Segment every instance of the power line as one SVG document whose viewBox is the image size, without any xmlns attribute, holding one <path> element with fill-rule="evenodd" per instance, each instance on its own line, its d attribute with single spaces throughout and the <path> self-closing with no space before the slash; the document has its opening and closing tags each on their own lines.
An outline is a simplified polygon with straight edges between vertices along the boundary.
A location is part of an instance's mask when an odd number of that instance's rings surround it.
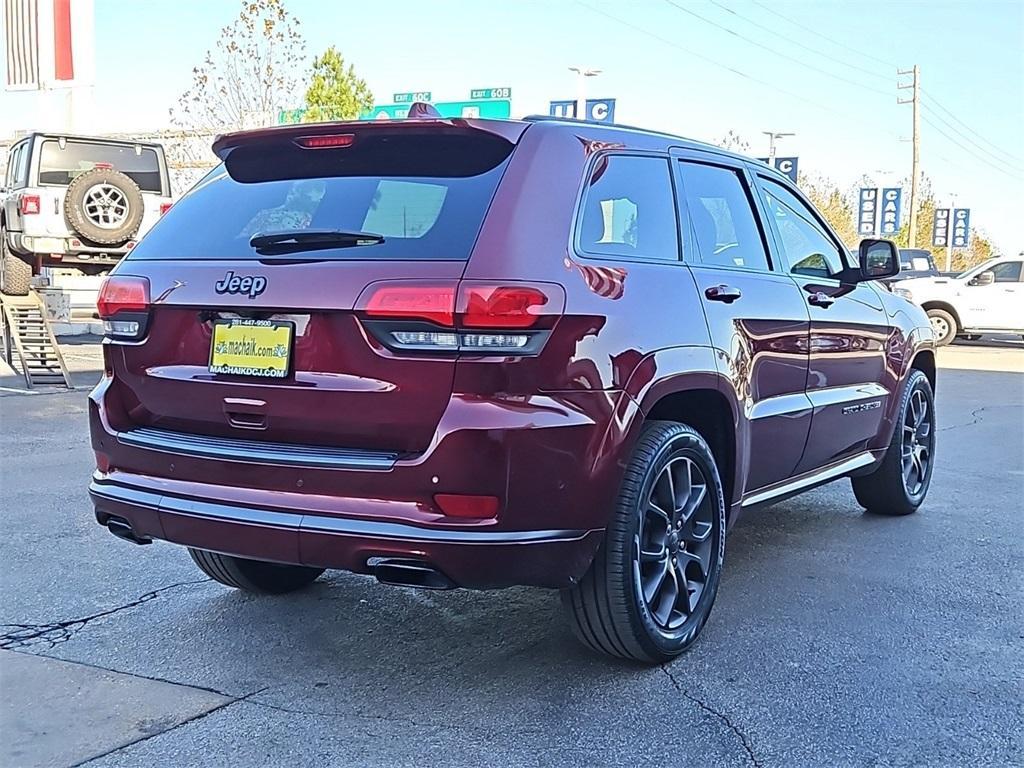
<svg viewBox="0 0 1024 768">
<path fill-rule="evenodd" d="M 1024 169 L 1012 162 L 994 153 L 977 143 L 968 135 L 959 130 L 958 128 L 946 120 L 925 101 L 924 107 L 933 117 L 941 122 L 947 127 L 970 144 L 997 162 L 1005 165 L 1018 172 L 1024 172 Z M 1011 158 L 1013 157 L 1007 153 L 1004 153 Z"/>
<path fill-rule="evenodd" d="M 999 163 L 1010 167 L 1018 173 L 1022 172 L 1020 167 L 1015 167 L 1015 163 L 1024 164 L 1024 160 L 1009 152 L 981 136 L 972 128 L 939 103 L 935 97 L 922 89 L 923 94 L 928 97 L 928 103 L 922 102 L 922 106 L 947 127 L 982 152 Z M 751 0 L 758 6 L 795 26 L 815 34 L 825 40 L 885 65 L 896 65 L 853 48 L 795 20 L 782 14 L 758 0 Z M 717 0 L 709 0 L 716 6 L 776 36 L 781 37 L 798 46 L 817 53 L 821 52 L 806 45 L 793 40 L 730 9 Z M 937 113 L 936 109 L 940 110 L 994 150 L 994 152 L 981 145 Z M 931 122 L 926 121 L 946 138 L 959 146 L 977 159 L 991 165 L 985 158 L 979 158 L 957 142 Z M 700 18 L 699 14 L 683 8 L 671 0 L 665 0 L 678 8 Z M 884 77 L 879 74 L 859 67 L 853 67 L 876 77 Z M 853 66 L 837 59 L 833 57 L 836 63 Z M 1005 168 L 995 168 L 1005 173 Z M 869 87 L 862 84 L 858 87 Z"/>
<path fill-rule="evenodd" d="M 776 30 L 759 23 L 730 8 L 717 0 L 709 0 L 713 5 L 757 28 L 762 30 L 777 38 L 784 40 L 793 45 L 823 57 L 834 63 L 851 68 L 875 78 L 881 79 L 891 84 L 892 77 L 891 73 L 883 75 L 876 71 L 837 58 L 834 51 L 830 52 L 812 47 L 795 39 L 782 34 Z"/>
<path fill-rule="evenodd" d="M 843 42 L 825 35 L 818 30 L 783 14 L 759 0 L 750 0 L 757 6 L 794 26 L 818 36 L 824 40 L 856 54 L 861 58 L 867 58 L 887 66 L 898 67 L 895 63 L 873 56 L 866 51 L 854 48 Z M 925 105 L 933 114 L 952 130 L 957 130 L 933 111 L 931 107 L 937 108 L 992 149 L 1018 163 L 1024 163 L 1024 159 L 1004 149 L 977 133 L 975 129 L 965 123 L 952 112 L 944 107 L 930 92 L 922 89 L 922 94 L 928 98 L 931 106 Z M 809 50 L 815 50 L 762 26 L 761 28 Z M 715 0 L 709 0 L 714 4 L 738 16 L 742 16 L 730 10 Z M 956 132 L 975 146 L 979 145 L 958 131 Z M 870 73 L 877 77 L 883 77 L 879 74 Z M 982 146 L 977 147 L 986 152 Z M 1001 158 L 999 162 L 1007 162 Z M 751 24 L 756 23 L 748 19 Z"/>
<path fill-rule="evenodd" d="M 844 83 L 889 97 L 889 92 L 880 89 L 810 65 L 800 59 L 778 51 L 755 40 L 739 33 L 727 26 L 720 24 L 701 15 L 671 0 L 664 1 L 678 10 L 726 32 L 740 39 L 749 44 L 767 51 L 775 55 L 793 62 L 802 67 L 822 75 L 827 76 Z"/>
<path fill-rule="evenodd" d="M 873 56 L 862 49 L 854 48 L 845 43 L 825 35 L 818 30 L 795 20 L 779 12 L 773 8 L 757 0 L 751 0 L 754 4 L 793 25 L 803 30 L 811 33 L 821 38 L 834 45 L 836 45 L 856 54 L 861 58 L 867 58 L 894 69 L 899 68 L 896 63 Z"/>
<path fill-rule="evenodd" d="M 739 69 L 681 45 L 675 41 L 658 34 L 605 11 L 599 8 L 589 5 L 581 0 L 575 0 L 578 4 L 590 11 L 606 17 L 616 23 L 634 30 L 639 33 L 657 40 L 662 43 L 718 68 L 722 69 L 747 80 L 841 117 L 847 121 L 859 121 L 860 117 L 848 112 L 838 110 L 810 99 L 805 96 L 780 87 L 771 81 L 761 79 Z M 898 139 L 898 135 L 888 130 L 877 126 L 873 126 L 878 130 Z"/>
<path fill-rule="evenodd" d="M 980 162 L 1015 180 L 1020 180 L 1024 177 L 1018 172 L 1016 173 L 1006 170 L 1005 164 L 997 164 L 978 154 L 951 136 L 939 127 L 927 117 L 924 117 L 924 122 L 954 145 L 973 157 Z"/>
<path fill-rule="evenodd" d="M 923 91 L 924 95 L 928 98 L 932 105 L 943 112 L 965 129 L 971 132 L 981 141 L 1015 161 L 1020 163 L 1024 163 L 1023 159 L 1001 148 L 994 143 L 986 139 L 971 127 L 958 118 L 954 113 L 947 109 L 929 92 Z"/>
</svg>

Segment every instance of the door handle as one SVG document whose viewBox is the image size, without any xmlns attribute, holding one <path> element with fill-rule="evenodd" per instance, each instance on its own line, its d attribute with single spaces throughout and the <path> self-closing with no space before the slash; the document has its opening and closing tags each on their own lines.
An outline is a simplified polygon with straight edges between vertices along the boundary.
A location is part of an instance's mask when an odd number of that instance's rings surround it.
<svg viewBox="0 0 1024 768">
<path fill-rule="evenodd" d="M 743 296 L 739 288 L 722 284 L 720 285 L 708 287 L 705 291 L 705 295 L 709 301 L 719 301 L 730 304 Z"/>
<path fill-rule="evenodd" d="M 835 303 L 835 298 L 823 292 L 819 291 L 809 295 L 808 302 L 812 305 L 822 308 L 827 308 Z"/>
</svg>

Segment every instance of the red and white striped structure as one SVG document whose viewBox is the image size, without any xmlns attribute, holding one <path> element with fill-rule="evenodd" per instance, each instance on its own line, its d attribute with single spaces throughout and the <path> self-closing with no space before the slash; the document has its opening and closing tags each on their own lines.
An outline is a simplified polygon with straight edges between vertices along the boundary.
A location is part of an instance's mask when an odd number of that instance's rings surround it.
<svg viewBox="0 0 1024 768">
<path fill-rule="evenodd" d="M 3 23 L 7 90 L 41 90 L 92 85 L 94 65 L 93 18 L 94 0 L 0 0 L 3 4 Z"/>
</svg>

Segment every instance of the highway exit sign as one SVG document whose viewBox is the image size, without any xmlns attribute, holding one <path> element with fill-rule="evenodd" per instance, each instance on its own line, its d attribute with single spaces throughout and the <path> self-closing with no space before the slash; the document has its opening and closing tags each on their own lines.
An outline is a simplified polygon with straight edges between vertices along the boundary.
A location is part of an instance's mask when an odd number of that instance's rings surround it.
<svg viewBox="0 0 1024 768">
<path fill-rule="evenodd" d="M 417 102 L 415 101 L 427 102 L 431 101 L 432 95 L 431 91 L 423 91 L 419 92 L 411 92 L 395 93 L 393 96 L 394 103 L 399 104 Z"/>
<path fill-rule="evenodd" d="M 493 88 L 472 89 L 470 92 L 470 100 L 476 100 L 503 99 L 510 99 L 511 95 L 511 88 L 507 87 Z"/>
<path fill-rule="evenodd" d="M 474 100 L 459 102 L 439 102 L 433 105 L 442 118 L 477 118 L 506 119 L 510 117 L 511 112 L 509 100 L 494 99 L 490 100 Z M 403 119 L 407 117 L 410 107 L 405 104 L 394 104 L 390 105 L 377 105 L 361 114 L 359 120 L 389 119 Z"/>
</svg>

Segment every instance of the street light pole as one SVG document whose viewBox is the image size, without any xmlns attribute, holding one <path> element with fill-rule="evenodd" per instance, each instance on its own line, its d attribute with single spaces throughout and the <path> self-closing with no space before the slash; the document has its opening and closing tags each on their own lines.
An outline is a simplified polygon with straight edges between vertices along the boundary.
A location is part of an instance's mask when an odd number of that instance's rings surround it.
<svg viewBox="0 0 1024 768">
<path fill-rule="evenodd" d="M 797 134 L 790 132 L 784 132 L 762 131 L 765 135 L 769 136 L 770 145 L 769 150 L 768 165 L 774 168 L 774 161 L 776 152 L 775 147 L 775 141 L 782 138 L 795 136 Z"/>
<path fill-rule="evenodd" d="M 602 70 L 582 67 L 569 67 L 569 70 L 577 73 L 577 93 L 575 117 L 582 120 L 586 118 L 586 78 L 590 77 L 594 77 L 601 74 Z"/>
</svg>

